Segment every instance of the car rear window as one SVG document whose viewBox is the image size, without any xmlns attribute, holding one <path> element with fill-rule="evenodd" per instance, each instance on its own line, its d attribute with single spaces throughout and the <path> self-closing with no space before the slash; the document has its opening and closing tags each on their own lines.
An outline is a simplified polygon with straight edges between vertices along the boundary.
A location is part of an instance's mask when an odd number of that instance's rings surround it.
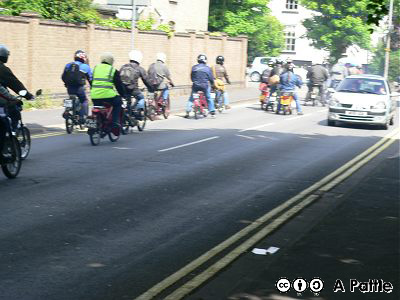
<svg viewBox="0 0 400 300">
<path fill-rule="evenodd" d="M 337 90 L 339 92 L 365 93 L 383 95 L 388 94 L 383 80 L 367 78 L 347 78 L 342 81 Z"/>
</svg>

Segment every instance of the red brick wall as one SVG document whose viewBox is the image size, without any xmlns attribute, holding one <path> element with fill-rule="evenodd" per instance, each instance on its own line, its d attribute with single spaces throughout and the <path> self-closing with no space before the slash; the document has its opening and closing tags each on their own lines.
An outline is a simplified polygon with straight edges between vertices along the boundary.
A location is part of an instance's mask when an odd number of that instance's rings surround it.
<svg viewBox="0 0 400 300">
<path fill-rule="evenodd" d="M 115 67 L 118 68 L 129 60 L 128 55 L 131 43 L 131 35 L 130 30 L 104 28 L 93 25 L 74 25 L 56 21 L 42 20 L 34 16 L 16 17 L 0 16 L 0 44 L 5 44 L 10 49 L 11 53 L 8 65 L 22 82 L 32 91 L 41 88 L 47 92 L 53 94 L 64 93 L 65 89 L 60 78 L 65 64 L 71 61 L 76 50 L 81 49 L 88 52 L 91 67 L 98 63 L 101 53 L 107 51 L 112 52 L 115 57 Z M 190 69 L 196 62 L 197 55 L 203 53 L 208 56 L 209 64 L 214 65 L 216 55 L 224 55 L 227 68 L 232 81 L 240 82 L 244 81 L 247 58 L 247 38 L 216 37 L 205 35 L 179 33 L 169 39 L 164 32 L 135 32 L 135 46 L 143 52 L 144 58 L 142 64 L 145 69 L 154 61 L 157 52 L 165 52 L 167 56 L 167 62 L 176 85 L 190 85 Z"/>
</svg>

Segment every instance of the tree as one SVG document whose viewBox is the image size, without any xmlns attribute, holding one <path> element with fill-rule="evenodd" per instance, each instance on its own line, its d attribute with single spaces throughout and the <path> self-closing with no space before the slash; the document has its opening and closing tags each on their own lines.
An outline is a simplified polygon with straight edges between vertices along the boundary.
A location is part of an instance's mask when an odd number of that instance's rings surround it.
<svg viewBox="0 0 400 300">
<path fill-rule="evenodd" d="M 23 11 L 33 11 L 41 14 L 44 18 L 49 19 L 61 20 L 67 22 L 87 22 L 92 20 L 98 18 L 98 14 L 92 6 L 92 0 L 37 0 L 4 0 L 0 3 L 0 7 L 6 8 L 11 15 L 19 15 Z"/>
<path fill-rule="evenodd" d="M 390 50 L 389 55 L 390 53 L 388 76 L 389 80 L 393 81 L 397 80 L 400 74 L 399 68 L 400 64 L 400 4 L 400 0 L 394 0 L 394 6 L 392 22 L 393 26 L 390 32 L 391 42 L 390 49 L 386 49 L 386 41 L 382 40 L 378 45 L 374 51 L 373 55 L 374 55 L 372 62 L 369 67 L 369 71 L 375 74 L 379 75 L 383 75 L 384 71 L 385 58 L 386 50 Z M 383 0 L 385 5 L 389 6 L 389 0 Z"/>
<path fill-rule="evenodd" d="M 215 31 L 224 32 L 231 36 L 235 36 L 243 34 L 249 36 L 249 48 L 248 52 L 250 57 L 261 56 L 278 56 L 284 44 L 284 37 L 283 30 L 284 28 L 276 18 L 270 15 L 270 11 L 267 7 L 269 0 L 210 0 L 209 31 Z"/>
<path fill-rule="evenodd" d="M 350 45 L 357 45 L 364 49 L 368 49 L 370 41 L 370 31 L 371 25 L 367 25 L 368 16 L 370 11 L 368 9 L 369 0 L 347 1 L 349 0 L 300 0 L 302 5 L 310 9 L 320 13 L 309 19 L 306 19 L 303 23 L 307 30 L 306 36 L 311 40 L 314 47 L 326 50 L 330 52 L 332 62 L 337 61 Z"/>
<path fill-rule="evenodd" d="M 369 67 L 369 71 L 370 73 L 383 76 L 384 71 L 385 57 L 385 49 L 386 47 L 384 42 L 380 42 L 374 52 L 374 57 Z M 390 59 L 389 64 L 388 77 L 389 81 L 396 81 L 399 76 L 400 76 L 399 72 L 400 60 L 400 49 L 398 48 L 390 52 Z"/>
</svg>

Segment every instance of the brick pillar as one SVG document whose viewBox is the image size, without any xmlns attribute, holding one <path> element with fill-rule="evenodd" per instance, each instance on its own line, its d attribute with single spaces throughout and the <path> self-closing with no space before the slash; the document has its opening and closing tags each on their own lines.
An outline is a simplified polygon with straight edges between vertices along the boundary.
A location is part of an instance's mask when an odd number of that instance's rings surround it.
<svg viewBox="0 0 400 300">
<path fill-rule="evenodd" d="M 241 66 L 240 73 L 241 71 L 240 77 L 243 82 L 244 80 L 244 86 L 247 86 L 246 75 L 247 60 L 248 42 L 248 37 L 244 35 L 240 35 L 237 37 L 241 38 Z"/>
<path fill-rule="evenodd" d="M 210 61 L 210 53 L 208 53 L 209 40 L 210 40 L 209 32 L 204 32 L 204 54 L 206 54 L 206 55 L 209 59 Z"/>
<path fill-rule="evenodd" d="M 29 27 L 28 32 L 29 30 L 28 41 L 27 40 L 28 48 L 28 70 L 26 86 L 29 91 L 34 92 L 33 89 L 38 87 L 40 84 L 39 82 L 37 85 L 34 79 L 36 78 L 40 79 L 40 76 L 37 76 L 37 74 L 34 74 L 34 70 L 37 70 L 36 64 L 41 63 L 36 59 L 35 50 L 39 47 L 37 35 L 38 35 L 38 29 L 40 22 L 41 15 L 35 12 L 22 12 L 19 16 L 30 18 Z"/>
<path fill-rule="evenodd" d="M 189 34 L 190 32 L 190 55 L 188 57 L 188 68 L 186 69 L 190 70 L 194 61 L 195 61 L 195 57 L 196 53 L 194 53 L 194 46 L 196 38 L 196 33 L 193 29 L 193 31 L 188 31 Z"/>
<path fill-rule="evenodd" d="M 227 39 L 228 35 L 226 33 L 222 33 L 221 46 L 221 55 L 226 56 L 226 53 L 225 53 L 227 45 Z"/>
<path fill-rule="evenodd" d="M 86 48 L 85 50 L 87 53 L 90 61 L 91 60 L 95 57 L 93 57 L 94 53 L 91 51 L 94 49 L 95 45 L 94 46 L 95 34 L 95 25 L 93 24 L 88 24 L 87 27 L 87 33 Z"/>
</svg>

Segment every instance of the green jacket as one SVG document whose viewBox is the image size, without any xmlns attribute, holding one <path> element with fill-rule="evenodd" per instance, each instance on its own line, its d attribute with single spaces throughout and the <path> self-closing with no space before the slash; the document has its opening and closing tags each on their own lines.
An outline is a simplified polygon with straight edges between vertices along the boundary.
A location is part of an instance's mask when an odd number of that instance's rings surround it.
<svg viewBox="0 0 400 300">
<path fill-rule="evenodd" d="M 91 90 L 91 99 L 102 99 L 113 98 L 118 95 L 115 86 L 113 82 L 114 75 L 116 71 L 112 66 L 104 63 L 97 65 L 94 69 L 93 74 L 93 78 Z"/>
</svg>

